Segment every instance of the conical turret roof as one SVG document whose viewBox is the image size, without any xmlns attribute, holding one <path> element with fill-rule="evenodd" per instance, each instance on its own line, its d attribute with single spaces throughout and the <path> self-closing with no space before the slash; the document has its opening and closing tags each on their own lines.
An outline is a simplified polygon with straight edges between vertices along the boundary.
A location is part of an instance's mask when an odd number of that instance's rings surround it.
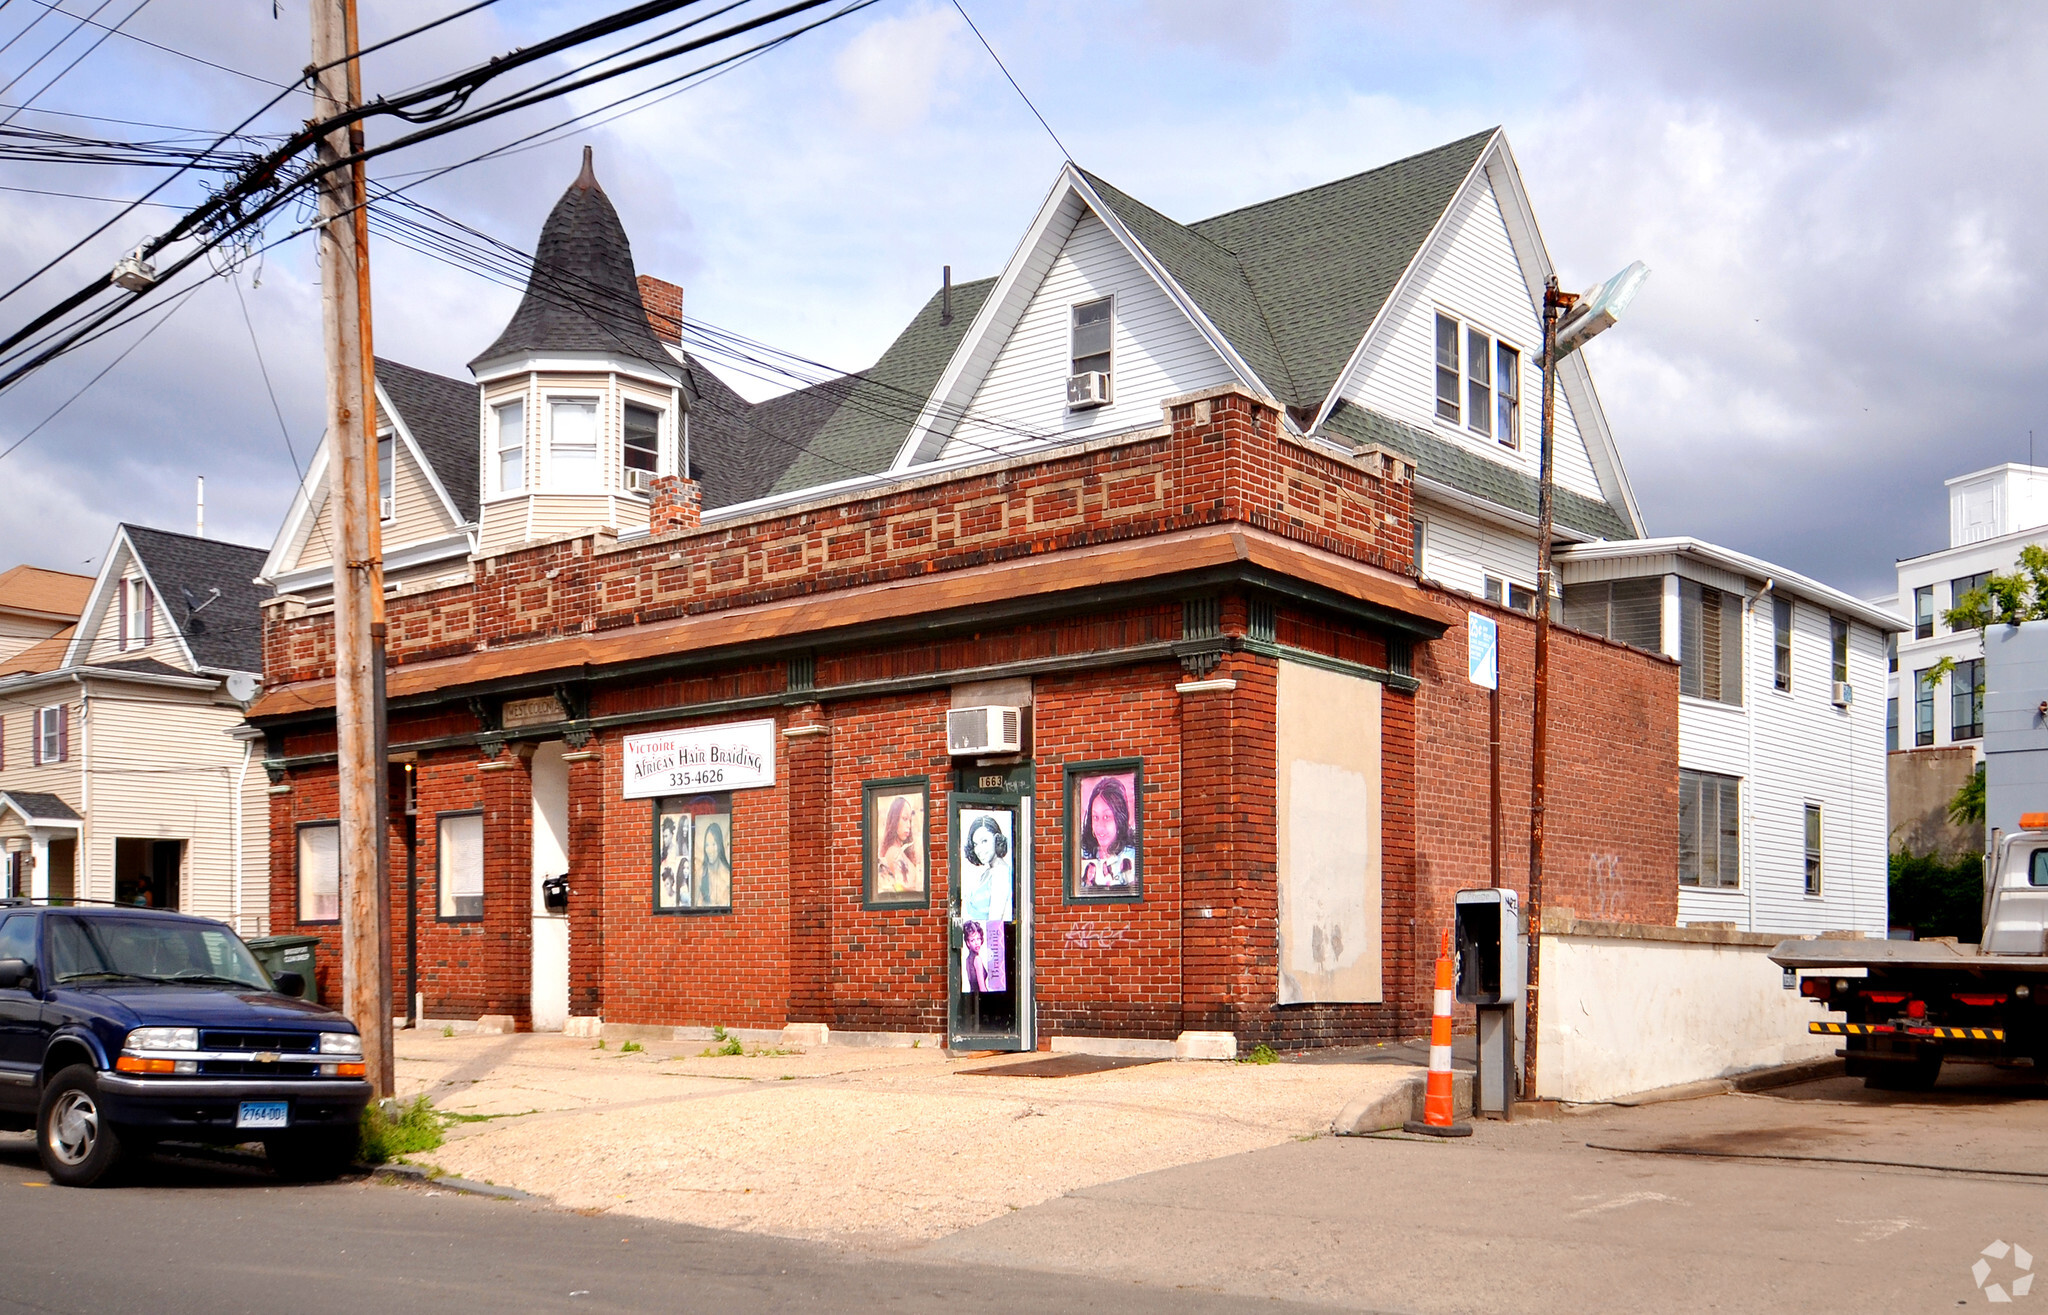
<svg viewBox="0 0 2048 1315">
<path fill-rule="evenodd" d="M 526 290 L 519 307 L 497 340 L 470 364 L 516 355 L 555 352 L 596 352 L 669 366 L 674 362 L 650 329 L 637 284 L 630 244 L 615 209 L 595 177 L 590 146 L 584 146 L 582 171 L 555 205 L 542 229 Z"/>
</svg>

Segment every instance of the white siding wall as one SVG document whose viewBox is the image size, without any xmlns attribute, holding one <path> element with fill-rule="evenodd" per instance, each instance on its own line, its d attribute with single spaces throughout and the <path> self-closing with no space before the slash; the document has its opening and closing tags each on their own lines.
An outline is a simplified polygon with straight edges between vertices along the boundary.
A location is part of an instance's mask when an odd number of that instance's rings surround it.
<svg viewBox="0 0 2048 1315">
<path fill-rule="evenodd" d="M 1492 188 L 1481 174 L 1453 206 L 1444 231 L 1423 257 L 1343 387 L 1344 398 L 1432 432 L 1536 478 L 1539 472 L 1540 374 L 1534 363 L 1541 346 L 1541 326 Z M 1434 399 L 1434 322 L 1438 309 L 1522 350 L 1522 436 L 1518 450 L 1436 418 Z M 1592 497 L 1604 497 L 1569 403 L 1560 390 L 1555 429 L 1555 477 L 1559 485 Z"/>
<path fill-rule="evenodd" d="M 1819 606 L 1795 600 L 1793 623 L 1793 680 L 1789 694 L 1774 688 L 1773 635 L 1768 602 L 1757 606 L 1747 633 L 1744 714 L 1686 699 L 1681 706 L 1681 767 L 1744 775 L 1744 886 L 1739 894 L 1680 888 L 1679 921 L 1730 920 L 1744 929 L 1795 934 L 1841 929 L 1883 932 L 1887 918 L 1887 796 L 1882 689 L 1885 667 L 1883 635 L 1871 628 L 1851 623 L 1849 683 L 1863 694 L 1845 711 L 1831 705 L 1833 673 L 1829 613 Z M 1818 899 L 1804 894 L 1804 808 L 1819 803 L 1823 813 L 1823 884 Z M 1724 765 L 1747 762 L 1748 748 L 1738 729 L 1747 716 L 1755 719 L 1755 774 Z"/>
<path fill-rule="evenodd" d="M 395 517 L 382 525 L 382 548 L 387 555 L 415 543 L 441 538 L 454 532 L 457 526 L 403 441 L 397 441 L 395 448 L 393 488 Z M 338 534 L 335 519 L 337 501 L 330 496 L 300 534 L 298 556 L 285 565 L 288 571 L 331 565 Z"/>
<path fill-rule="evenodd" d="M 1418 509 L 1425 520 L 1422 575 L 1446 586 L 1484 597 L 1484 576 L 1489 574 L 1534 589 L 1537 560 L 1535 539 L 1462 513 L 1432 504 Z"/>
<path fill-rule="evenodd" d="M 941 460 L 1026 449 L 1046 440 L 1062 441 L 1162 423 L 1161 399 L 1232 380 L 1230 370 L 1189 321 L 1092 211 L 1082 215 L 981 383 L 960 424 L 941 451 Z M 1070 366 L 1070 306 L 1106 295 L 1114 295 L 1113 405 L 1070 414 L 1066 408 L 1066 387 Z"/>
</svg>

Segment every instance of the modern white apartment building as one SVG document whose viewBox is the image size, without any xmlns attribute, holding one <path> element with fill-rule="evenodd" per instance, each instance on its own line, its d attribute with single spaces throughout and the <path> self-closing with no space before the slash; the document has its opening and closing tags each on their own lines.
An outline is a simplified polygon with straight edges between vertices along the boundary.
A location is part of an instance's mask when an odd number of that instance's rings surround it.
<svg viewBox="0 0 2048 1315">
<path fill-rule="evenodd" d="M 1887 792 L 1882 699 L 1888 642 L 1902 624 L 1878 607 L 1781 567 L 1694 538 L 1677 537 L 1578 544 L 1557 551 L 1564 625 L 1669 656 L 1680 665 L 1679 750 L 1680 781 L 1679 922 L 1729 922 L 1746 931 L 1805 933 L 1847 929 L 1883 934 L 1887 920 Z"/>
</svg>

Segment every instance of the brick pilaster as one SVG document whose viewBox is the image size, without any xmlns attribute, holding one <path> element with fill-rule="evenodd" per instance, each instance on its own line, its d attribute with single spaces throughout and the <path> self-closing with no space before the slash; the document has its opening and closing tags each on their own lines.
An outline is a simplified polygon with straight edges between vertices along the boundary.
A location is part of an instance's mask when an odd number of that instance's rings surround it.
<svg viewBox="0 0 2048 1315">
<path fill-rule="evenodd" d="M 480 770 L 484 823 L 483 1014 L 511 1014 L 521 1029 L 531 1028 L 532 890 L 532 782 L 530 757 L 517 751 L 525 746 L 517 746 Z"/>
<path fill-rule="evenodd" d="M 834 994 L 831 969 L 833 888 L 831 876 L 832 836 L 830 822 L 831 762 L 831 730 L 818 703 L 792 707 L 784 724 L 783 755 L 788 778 L 789 984 L 788 1021 L 832 1023 Z M 858 831 L 851 841 L 858 848 Z"/>
<path fill-rule="evenodd" d="M 594 742 L 568 754 L 568 850 L 570 869 L 569 924 L 570 946 L 570 1015 L 581 1017 L 602 1017 L 604 1009 L 603 977 L 607 894 L 604 855 L 605 800 L 605 763 L 602 749 Z"/>
</svg>

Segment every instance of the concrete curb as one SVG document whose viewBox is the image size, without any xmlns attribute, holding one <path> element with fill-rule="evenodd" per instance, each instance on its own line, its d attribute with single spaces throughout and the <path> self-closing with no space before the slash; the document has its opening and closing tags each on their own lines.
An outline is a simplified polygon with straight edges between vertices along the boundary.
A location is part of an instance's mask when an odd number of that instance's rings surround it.
<svg viewBox="0 0 2048 1315">
<path fill-rule="evenodd" d="M 1426 1072 L 1419 1071 L 1400 1081 L 1355 1099 L 1341 1111 L 1331 1125 L 1332 1132 L 1339 1136 L 1363 1136 L 1402 1128 L 1407 1122 L 1425 1118 L 1426 1090 Z M 1474 1106 L 1475 1074 L 1469 1070 L 1455 1070 L 1453 1074 L 1453 1106 L 1456 1116 L 1470 1117 Z"/>
<path fill-rule="evenodd" d="M 1745 1093 L 1754 1093 L 1806 1082 L 1841 1077 L 1845 1072 L 1845 1061 L 1839 1057 L 1827 1057 L 1757 1070 L 1735 1076 L 1730 1082 L 1734 1090 Z"/>
<path fill-rule="evenodd" d="M 374 1167 L 370 1172 L 372 1178 L 419 1185 L 461 1194 L 515 1201 L 543 1201 L 543 1199 L 517 1189 L 476 1182 L 449 1175 L 435 1176 L 419 1166 L 393 1163 Z"/>
</svg>

